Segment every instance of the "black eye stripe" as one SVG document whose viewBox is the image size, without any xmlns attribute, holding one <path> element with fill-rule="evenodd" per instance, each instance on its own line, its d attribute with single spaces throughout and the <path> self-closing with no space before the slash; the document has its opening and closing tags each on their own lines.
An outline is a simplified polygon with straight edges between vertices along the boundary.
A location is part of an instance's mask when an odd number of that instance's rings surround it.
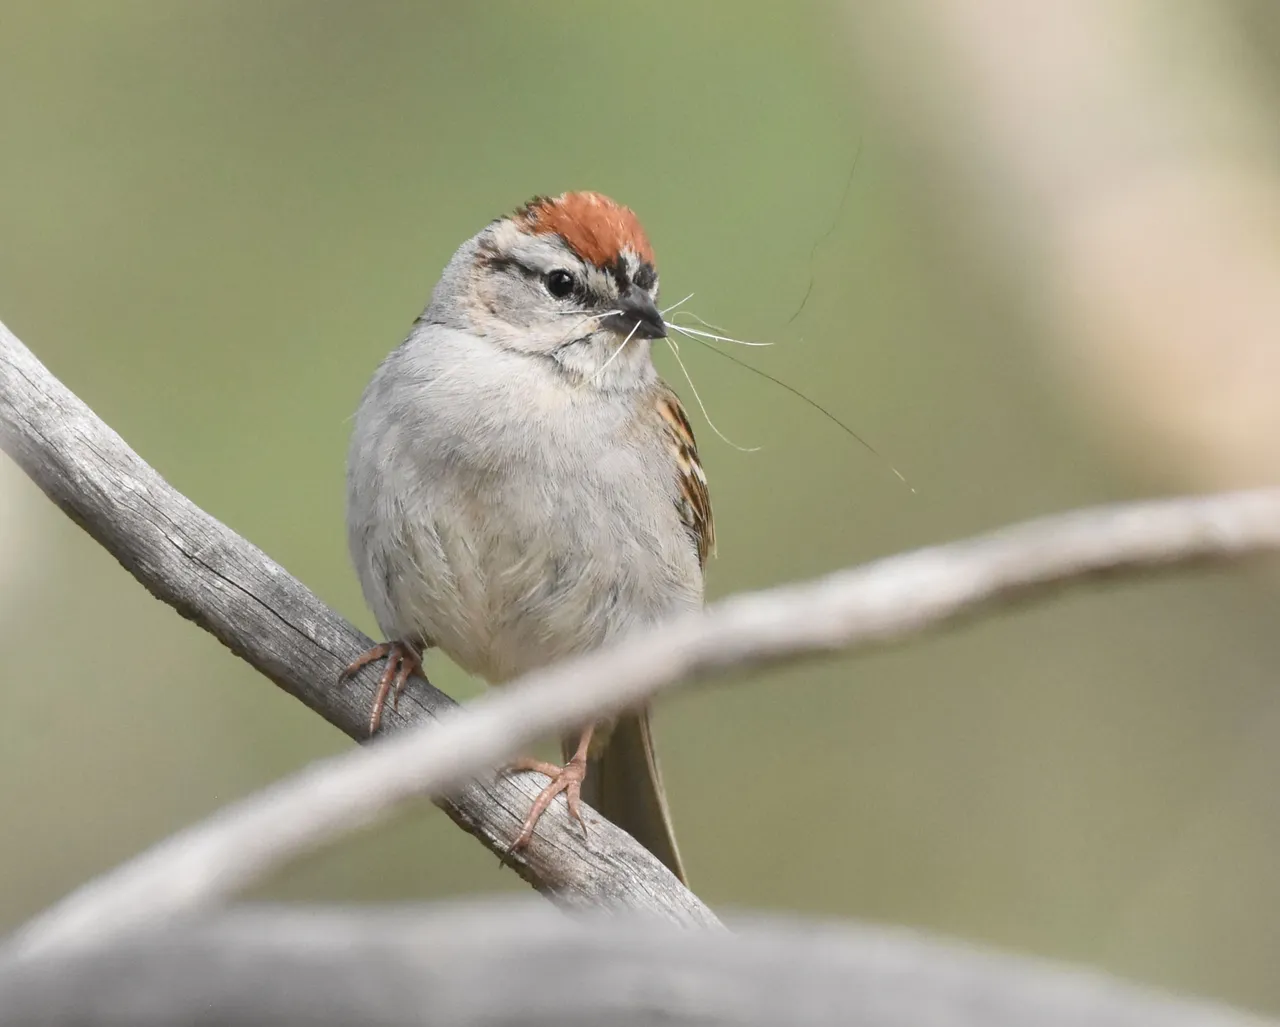
<svg viewBox="0 0 1280 1027">
<path fill-rule="evenodd" d="M 555 269 L 551 272 L 546 272 L 532 267 L 512 257 L 490 253 L 481 255 L 477 265 L 496 272 L 514 272 L 532 281 L 545 282 L 548 275 L 557 271 L 569 274 L 577 285 L 577 277 L 563 269 Z"/>
<path fill-rule="evenodd" d="M 613 262 L 602 267 L 601 270 L 614 279 L 619 293 L 625 295 L 630 285 L 630 279 L 623 257 L 619 256 Z"/>
<path fill-rule="evenodd" d="M 657 277 L 654 267 L 647 261 L 641 262 L 632 275 L 623 259 L 620 255 L 614 262 L 603 269 L 615 280 L 619 293 L 625 294 L 633 285 L 645 291 L 652 289 L 656 283 Z"/>
<path fill-rule="evenodd" d="M 570 293 L 556 294 L 548 285 L 549 276 L 558 272 L 569 275 L 573 281 L 570 291 L 582 292 L 584 301 L 605 304 L 612 302 L 609 295 L 597 293 L 587 281 L 583 281 L 578 275 L 564 268 L 555 268 L 550 271 L 545 271 L 531 267 L 512 257 L 490 251 L 481 253 L 477 264 L 493 271 L 517 273 L 532 281 L 538 281 L 551 295 L 562 298 Z M 625 294 L 633 285 L 646 292 L 652 290 L 658 279 L 653 265 L 648 262 L 641 262 L 632 275 L 623 260 L 619 259 L 600 269 L 613 279 L 619 294 Z"/>
<path fill-rule="evenodd" d="M 514 273 L 532 281 L 541 281 L 544 277 L 544 272 L 530 267 L 522 262 L 512 257 L 493 253 L 487 253 L 481 255 L 477 263 L 479 267 L 500 273 Z"/>
</svg>

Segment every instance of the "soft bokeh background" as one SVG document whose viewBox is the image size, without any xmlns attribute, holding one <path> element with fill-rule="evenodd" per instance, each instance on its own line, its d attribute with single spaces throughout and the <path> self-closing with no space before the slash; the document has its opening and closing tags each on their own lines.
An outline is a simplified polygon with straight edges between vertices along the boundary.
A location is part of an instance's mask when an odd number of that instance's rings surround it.
<svg viewBox="0 0 1280 1027">
<path fill-rule="evenodd" d="M 453 248 L 487 220 L 538 192 L 599 188 L 639 211 L 659 253 L 666 296 L 743 336 L 779 345 L 737 354 L 828 406 L 902 469 L 918 492 L 900 486 L 884 463 L 778 387 L 692 345 L 682 351 L 717 426 L 756 454 L 729 449 L 692 410 L 715 497 L 721 551 L 709 575 L 712 597 L 799 577 L 1065 507 L 1153 493 L 1170 483 L 1107 451 L 1078 396 L 1070 400 L 1018 304 L 949 231 L 886 120 L 860 102 L 845 21 L 829 6 L 754 2 L 632 5 L 279 2 L 225 4 L 2 2 L 0 16 L 0 318 L 178 488 L 260 546 L 365 628 L 374 630 L 344 553 L 342 479 L 349 415 L 377 361 L 401 339 Z M 1099 965 L 1138 979 L 1280 1013 L 1280 811 L 1274 797 L 1280 762 L 1280 604 L 1268 581 L 1241 571 L 1094 589 L 875 657 L 821 663 L 670 700 L 658 713 L 664 769 L 695 890 L 714 906 L 780 909 L 905 923 L 1005 947 Z M 87 878 L 224 803 L 349 743 L 149 595 L 5 462 L 0 466 L 0 924 L 12 925 Z M 296 899 L 430 898 L 524 887 L 434 809 L 289 870 L 266 893 Z M 478 687 L 436 656 L 431 678 L 459 698 Z M 1257 35 L 1262 58 L 1280 58 L 1276 35 Z M 688 388 L 664 353 L 658 360 L 693 408 Z"/>
</svg>

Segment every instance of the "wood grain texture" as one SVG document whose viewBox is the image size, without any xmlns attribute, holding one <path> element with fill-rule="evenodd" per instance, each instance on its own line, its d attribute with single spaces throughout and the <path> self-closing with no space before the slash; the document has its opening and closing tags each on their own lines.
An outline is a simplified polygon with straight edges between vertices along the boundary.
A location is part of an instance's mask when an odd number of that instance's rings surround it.
<svg viewBox="0 0 1280 1027">
<path fill-rule="evenodd" d="M 335 756 L 219 812 L 81 889 L 25 927 L 10 948 L 37 953 L 155 923 L 210 906 L 302 855 L 420 800 L 424 793 L 453 795 L 445 809 L 494 849 L 511 836 L 536 787 L 529 779 L 480 784 L 472 780 L 542 737 L 643 704 L 664 691 L 770 663 L 881 646 L 1087 583 L 1199 565 L 1247 560 L 1280 551 L 1280 488 L 1111 505 L 1047 517 L 965 540 L 904 553 L 805 582 L 734 596 L 485 693 L 458 716 L 446 699 L 417 685 L 395 727 L 422 721 L 372 746 Z M 339 668 L 369 642 L 258 552 L 175 494 L 10 337 L 0 333 L 0 440 L 46 488 L 150 586 L 305 701 L 358 738 L 373 685 L 370 670 L 354 703 L 331 684 Z M 587 819 L 599 825 L 586 846 L 558 807 L 534 841 L 522 872 L 567 907 L 609 906 L 656 912 L 685 924 L 716 924 L 715 918 L 650 856 L 591 811 Z"/>
<path fill-rule="evenodd" d="M 1223 1006 L 1177 998 L 1096 973 L 937 939 L 898 928 L 762 917 L 733 923 L 734 931 L 688 931 L 636 916 L 565 916 L 545 904 L 529 900 L 383 908 L 246 908 L 122 940 L 95 949 L 33 961 L 0 960 L 0 1022 L 25 1025 L 167 1027 L 172 1024 L 335 1027 L 437 1025 L 441 1027 L 648 1027 L 830 1027 L 1264 1027 L 1268 1022 Z"/>
<path fill-rule="evenodd" d="M 67 515 L 100 543 L 151 593 L 209 632 L 265 676 L 356 741 L 366 742 L 368 714 L 379 670 L 370 667 L 344 686 L 337 683 L 342 668 L 373 643 L 267 555 L 181 495 L 45 368 L 5 326 L 0 323 L 0 446 Z M 684 923 L 716 923 L 714 915 L 646 850 L 619 829 L 595 815 L 589 845 L 558 805 L 542 819 L 535 841 L 511 864 L 526 881 L 567 907 L 605 906 L 646 911 Z M 525 774 L 471 781 L 436 803 L 457 823 L 495 853 L 505 853 L 543 779 Z M 457 704 L 422 678 L 413 678 L 395 713 L 388 708 L 383 733 L 394 733 L 454 710 Z"/>
</svg>

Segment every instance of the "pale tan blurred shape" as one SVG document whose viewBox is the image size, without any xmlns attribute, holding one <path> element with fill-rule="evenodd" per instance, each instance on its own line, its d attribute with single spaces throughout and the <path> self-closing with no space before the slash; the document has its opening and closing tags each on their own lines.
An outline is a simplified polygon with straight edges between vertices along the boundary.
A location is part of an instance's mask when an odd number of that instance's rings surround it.
<svg viewBox="0 0 1280 1027">
<path fill-rule="evenodd" d="M 1126 458 L 1177 488 L 1210 488 L 1280 481 L 1280 191 L 1273 130 L 1251 85 L 1248 53 L 1223 5 L 1163 0 L 889 0 L 849 4 L 871 85 L 904 138 L 926 149 L 931 182 L 960 187 L 956 212 L 1013 275 L 1022 300 L 1055 342 L 1055 357 L 1099 436 Z"/>
</svg>

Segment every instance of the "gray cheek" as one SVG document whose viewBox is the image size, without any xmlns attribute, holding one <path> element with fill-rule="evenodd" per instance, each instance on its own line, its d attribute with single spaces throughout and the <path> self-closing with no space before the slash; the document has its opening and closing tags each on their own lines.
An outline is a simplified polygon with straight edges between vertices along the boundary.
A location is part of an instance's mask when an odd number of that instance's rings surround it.
<svg viewBox="0 0 1280 1027">
<path fill-rule="evenodd" d="M 534 323 L 537 307 L 530 284 L 523 278 L 516 280 L 506 273 L 486 280 L 477 292 L 485 315 L 505 325 L 524 328 L 528 328 Z"/>
</svg>

